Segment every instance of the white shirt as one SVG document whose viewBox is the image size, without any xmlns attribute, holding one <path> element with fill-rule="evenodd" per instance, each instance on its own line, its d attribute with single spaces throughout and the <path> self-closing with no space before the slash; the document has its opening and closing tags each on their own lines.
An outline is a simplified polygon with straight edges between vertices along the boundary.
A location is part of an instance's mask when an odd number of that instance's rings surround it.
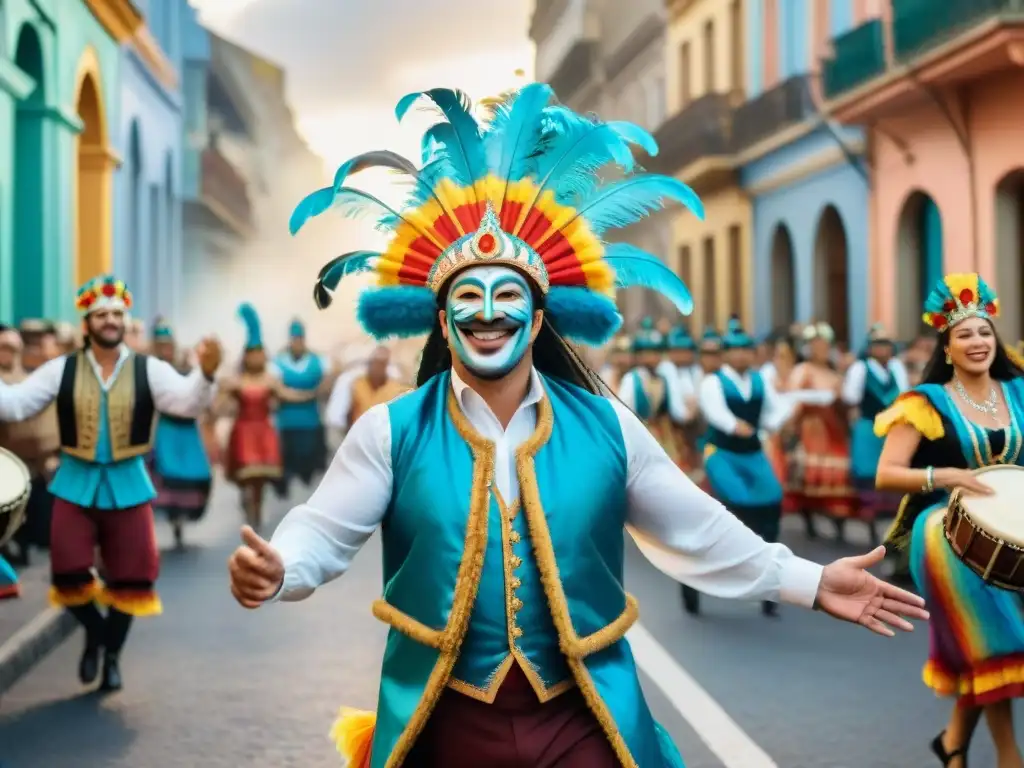
<svg viewBox="0 0 1024 768">
<path fill-rule="evenodd" d="M 336 380 L 324 411 L 324 421 L 327 426 L 338 429 L 347 429 L 352 403 L 352 387 L 355 381 L 361 376 L 366 375 L 369 367 L 365 364 L 360 364 L 345 371 Z M 401 380 L 401 371 L 393 364 L 388 367 L 388 377 L 395 380 Z"/>
<path fill-rule="evenodd" d="M 873 358 L 855 361 L 848 370 L 843 383 L 842 398 L 847 405 L 854 406 L 859 406 L 863 400 L 867 373 L 869 368 L 874 375 L 883 381 L 888 380 L 890 376 L 894 379 L 901 393 L 909 389 L 909 378 L 905 366 L 899 359 L 894 357 L 884 366 Z"/>
<path fill-rule="evenodd" d="M 741 523 L 717 501 L 701 491 L 667 456 L 638 417 L 615 400 L 609 400 L 620 422 L 627 459 L 627 529 L 651 564 L 672 578 L 719 597 L 787 602 L 812 607 L 823 567 L 798 557 L 782 544 L 767 544 Z M 321 483 L 308 502 L 291 509 L 277 529 L 271 542 L 283 559 L 285 570 L 283 587 L 276 599 L 295 601 L 308 597 L 315 589 L 347 572 L 353 557 L 383 521 L 392 496 L 391 435 L 387 403 L 372 407 L 352 426 Z M 495 483 L 504 499 L 516 498 L 519 494 L 515 450 L 535 432 L 537 404 L 544 395 L 542 381 L 534 370 L 529 392 L 505 430 L 485 402 L 452 371 L 451 381 L 458 403 L 476 431 L 495 444 Z M 581 482 L 571 477 L 564 482 Z"/>
<path fill-rule="evenodd" d="M 688 418 L 685 401 L 680 392 L 678 376 L 666 373 L 664 369 L 660 369 L 657 373 L 661 375 L 666 384 L 666 391 L 662 394 L 666 400 L 667 410 L 672 421 L 678 424 L 684 423 Z M 618 389 L 617 395 L 620 401 L 630 409 L 635 411 L 637 407 L 634 377 L 639 378 L 643 388 L 646 392 L 652 376 L 646 367 L 638 367 L 626 372 L 623 376 Z M 659 403 L 651 403 L 651 408 L 658 408 Z"/>
<path fill-rule="evenodd" d="M 197 418 L 212 402 L 215 387 L 197 367 L 187 376 L 180 375 L 171 364 L 152 356 L 146 356 L 148 379 L 155 409 L 160 412 L 183 418 Z M 13 422 L 23 421 L 41 412 L 57 397 L 64 372 L 67 356 L 61 356 L 43 364 L 22 382 L 12 385 L 0 385 L 0 421 Z M 86 351 L 85 356 L 106 391 L 112 386 L 129 354 L 128 348 L 122 345 L 119 358 L 110 378 L 104 381 L 91 349 Z"/>
<path fill-rule="evenodd" d="M 739 419 L 728 407 L 721 382 L 717 376 L 705 376 L 701 383 L 699 394 L 699 406 L 706 422 L 726 434 L 733 434 L 737 426 Z M 789 419 L 793 410 L 793 403 L 780 395 L 772 384 L 762 376 L 764 391 L 764 398 L 759 423 L 750 426 L 770 432 L 775 432 Z M 749 400 L 752 394 L 753 382 L 750 372 L 741 374 L 727 365 L 723 365 L 720 370 L 737 388 L 744 399 Z"/>
</svg>

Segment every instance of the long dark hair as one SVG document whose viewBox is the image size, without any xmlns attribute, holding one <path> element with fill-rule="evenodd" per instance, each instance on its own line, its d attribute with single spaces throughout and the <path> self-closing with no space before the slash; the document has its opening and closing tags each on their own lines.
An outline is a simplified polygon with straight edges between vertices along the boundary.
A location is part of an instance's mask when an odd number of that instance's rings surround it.
<svg viewBox="0 0 1024 768">
<path fill-rule="evenodd" d="M 537 337 L 532 346 L 533 366 L 542 373 L 580 387 L 593 394 L 601 394 L 606 387 L 601 379 L 554 328 L 545 316 Z M 416 380 L 417 386 L 421 386 L 436 374 L 449 370 L 452 364 L 451 352 L 438 322 L 429 335 L 423 350 Z M 543 308 L 543 296 L 534 290 L 534 307 Z M 438 307 L 443 308 L 445 304 L 446 291 L 439 291 L 438 296 Z"/>
<path fill-rule="evenodd" d="M 952 380 L 954 372 L 952 363 L 947 362 L 945 348 L 949 344 L 950 336 L 950 329 L 946 329 L 939 334 L 935 349 L 923 372 L 922 383 L 945 384 Z M 989 371 L 991 378 L 1001 381 L 1007 381 L 1024 375 L 1024 371 L 1010 356 L 992 323 L 988 321 L 994 333 L 996 342 L 995 356 Z"/>
</svg>

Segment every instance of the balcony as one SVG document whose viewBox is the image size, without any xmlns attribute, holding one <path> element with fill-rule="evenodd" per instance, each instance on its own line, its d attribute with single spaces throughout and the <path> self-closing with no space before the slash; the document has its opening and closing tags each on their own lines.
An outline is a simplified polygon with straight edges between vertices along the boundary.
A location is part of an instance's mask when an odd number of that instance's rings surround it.
<svg viewBox="0 0 1024 768">
<path fill-rule="evenodd" d="M 697 99 L 670 118 L 656 131 L 655 138 L 659 146 L 659 155 L 644 163 L 650 170 L 669 175 L 679 175 L 692 185 L 713 185 L 722 170 L 731 173 L 733 106 L 733 94 L 711 93 Z"/>
<path fill-rule="evenodd" d="M 189 202 L 186 214 L 191 221 L 213 228 L 225 230 L 239 237 L 247 237 L 252 229 L 252 213 L 247 182 L 234 166 L 213 146 L 208 146 L 199 154 L 199 171 L 198 198 Z"/>
<path fill-rule="evenodd" d="M 600 20 L 586 0 L 560 0 L 547 6 L 542 14 L 538 11 L 531 29 L 537 48 L 535 68 L 537 80 L 553 85 L 556 79 L 585 81 L 574 70 L 585 59 L 579 48 L 593 50 L 600 37 Z M 586 62 L 589 67 L 591 55 L 588 51 Z M 563 99 L 571 94 L 567 90 Z"/>
<path fill-rule="evenodd" d="M 807 75 L 797 75 L 737 107 L 733 118 L 732 147 L 736 153 L 740 153 L 788 127 L 799 124 L 814 115 L 816 111 L 809 90 Z"/>
<path fill-rule="evenodd" d="M 823 85 L 825 97 L 831 99 L 861 86 L 885 71 L 886 63 L 883 25 L 881 20 L 876 18 L 834 39 L 832 57 L 822 62 Z"/>
<path fill-rule="evenodd" d="M 894 55 L 897 62 L 904 63 L 940 46 L 976 26 L 991 20 L 1024 20 L 1024 3 L 1019 0 L 944 0 L 938 3 L 927 0 L 893 0 L 893 20 L 892 24 Z"/>
<path fill-rule="evenodd" d="M 574 46 L 561 63 L 556 71 L 551 74 L 547 81 L 561 102 L 565 103 L 581 88 L 585 85 L 592 75 L 597 62 L 597 42 L 587 41 Z"/>
</svg>

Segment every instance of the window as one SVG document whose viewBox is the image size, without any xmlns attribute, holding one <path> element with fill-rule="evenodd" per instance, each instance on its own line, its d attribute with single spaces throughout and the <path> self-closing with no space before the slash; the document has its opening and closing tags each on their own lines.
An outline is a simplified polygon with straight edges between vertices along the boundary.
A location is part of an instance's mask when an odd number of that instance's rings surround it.
<svg viewBox="0 0 1024 768">
<path fill-rule="evenodd" d="M 730 6 L 731 64 L 731 73 L 730 86 L 732 90 L 742 92 L 744 83 L 744 60 L 745 42 L 740 0 L 733 0 Z"/>
<path fill-rule="evenodd" d="M 688 104 L 691 98 L 691 65 L 690 46 L 689 42 L 684 42 L 680 48 L 680 108 L 685 108 Z"/>
<path fill-rule="evenodd" d="M 715 56 L 714 33 L 714 24 L 713 20 L 709 20 L 705 23 L 703 36 L 704 58 L 704 89 L 705 93 L 714 93 L 716 80 L 715 75 Z"/>
<path fill-rule="evenodd" d="M 713 324 L 717 322 L 718 315 L 716 298 L 717 294 L 715 262 L 715 249 L 714 238 L 709 236 L 703 240 L 703 287 L 705 324 Z"/>
<path fill-rule="evenodd" d="M 744 305 L 743 288 L 745 278 L 741 231 L 739 225 L 732 225 L 728 231 L 728 241 L 729 265 L 728 278 L 730 282 L 731 306 L 731 312 L 742 317 Z"/>
</svg>

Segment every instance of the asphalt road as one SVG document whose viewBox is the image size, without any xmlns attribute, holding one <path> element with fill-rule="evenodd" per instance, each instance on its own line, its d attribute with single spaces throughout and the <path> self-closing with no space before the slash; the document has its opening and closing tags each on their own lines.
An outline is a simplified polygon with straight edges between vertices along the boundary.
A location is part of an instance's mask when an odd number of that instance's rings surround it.
<svg viewBox="0 0 1024 768">
<path fill-rule="evenodd" d="M 305 768 L 340 765 L 326 734 L 340 705 L 373 708 L 384 629 L 369 613 L 369 603 L 379 592 L 378 545 L 373 539 L 346 577 L 304 602 L 248 612 L 235 606 L 226 589 L 225 558 L 235 543 L 240 517 L 232 489 L 221 486 L 207 519 L 191 531 L 191 545 L 184 553 L 165 552 L 160 586 L 165 615 L 137 623 L 124 656 L 125 691 L 106 699 L 81 691 L 74 675 L 82 637 L 77 634 L 0 700 L 0 767 L 5 768 Z M 922 687 L 919 676 L 927 645 L 926 629 L 889 640 L 815 614 L 783 606 L 779 619 L 762 618 L 756 606 L 705 598 L 703 615 L 695 619 L 682 613 L 678 588 L 630 550 L 628 585 L 640 600 L 643 625 L 779 768 L 928 768 L 936 764 L 926 746 L 943 725 L 949 706 Z M 653 711 L 680 744 L 688 768 L 720 768 L 724 765 L 652 681 L 644 680 Z M 823 561 L 850 552 L 826 543 L 809 546 L 796 534 L 789 541 L 804 554 Z M 971 755 L 972 765 L 995 765 L 987 733 L 980 731 Z"/>
</svg>

